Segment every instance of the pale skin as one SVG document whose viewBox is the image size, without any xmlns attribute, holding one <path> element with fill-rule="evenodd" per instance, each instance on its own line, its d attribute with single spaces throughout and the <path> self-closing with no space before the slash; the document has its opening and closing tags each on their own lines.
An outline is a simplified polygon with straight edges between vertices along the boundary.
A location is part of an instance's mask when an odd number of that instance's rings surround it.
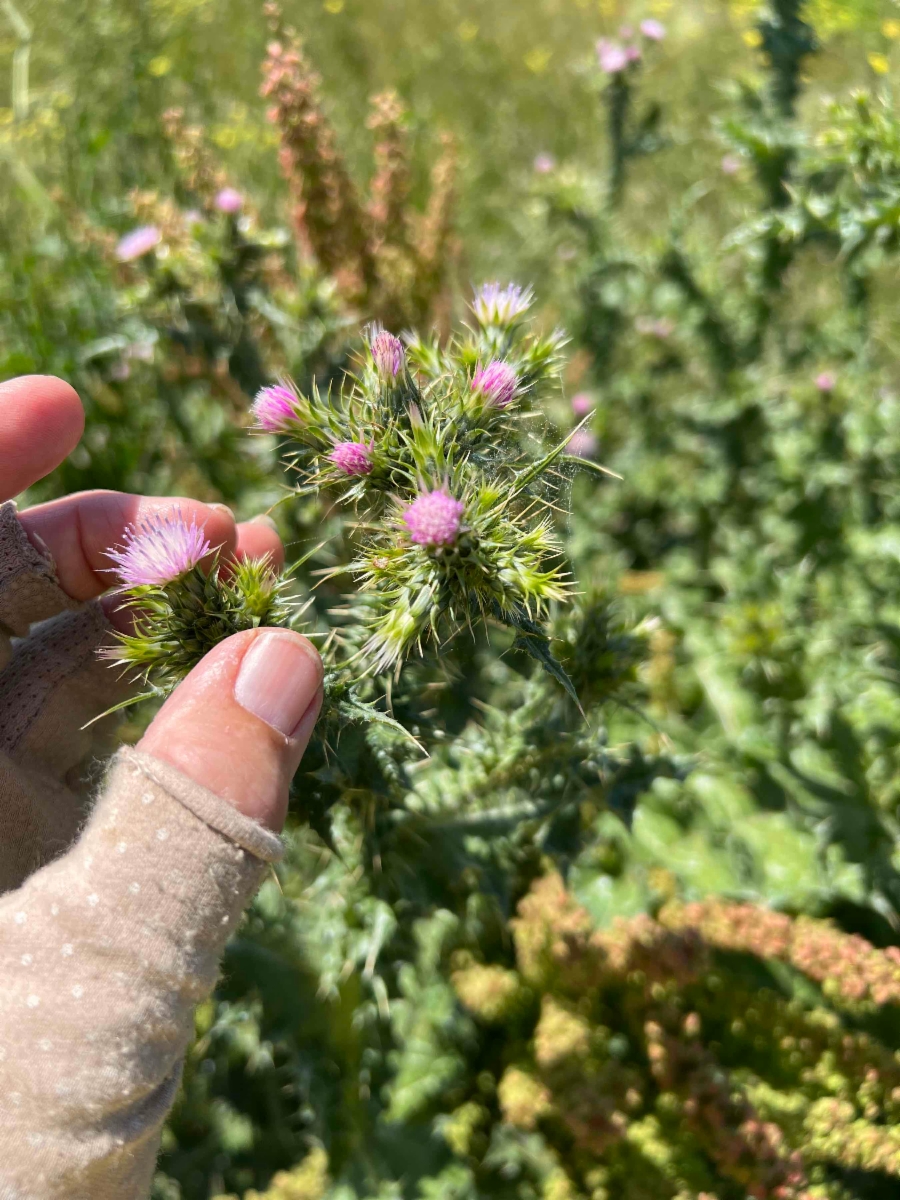
<svg viewBox="0 0 900 1200">
<path fill-rule="evenodd" d="M 232 637 L 215 648 L 169 698 L 145 734 L 139 749 L 167 762 L 272 830 L 280 831 L 286 815 L 289 784 L 308 744 L 322 701 L 322 666 L 317 652 L 308 640 L 290 631 L 255 630 Z M 267 556 L 280 565 L 284 552 L 274 528 L 264 520 L 238 524 L 226 506 L 204 504 L 187 498 L 159 498 L 94 491 L 79 493 L 22 511 L 19 518 L 29 537 L 44 544 L 54 558 L 61 587 L 75 600 L 87 601 L 107 594 L 112 582 L 106 550 L 121 542 L 127 526 L 151 515 L 179 510 L 183 517 L 202 526 L 210 543 L 228 557 Z M 0 501 L 14 497 L 54 469 L 76 447 L 84 430 L 84 413 L 76 391 L 60 379 L 32 375 L 0 384 Z M 278 639 L 278 670 L 249 669 L 262 662 L 263 641 L 273 637 Z M 112 622 L 120 621 L 113 597 L 103 602 Z"/>
</svg>

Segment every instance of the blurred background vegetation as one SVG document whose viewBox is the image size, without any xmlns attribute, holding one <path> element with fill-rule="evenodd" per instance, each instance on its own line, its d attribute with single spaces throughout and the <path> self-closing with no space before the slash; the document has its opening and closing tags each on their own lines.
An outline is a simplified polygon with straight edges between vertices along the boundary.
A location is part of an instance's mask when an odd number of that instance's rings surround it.
<svg viewBox="0 0 900 1200">
<path fill-rule="evenodd" d="M 382 732 L 347 738 L 334 758 L 313 750 L 306 788 L 295 800 L 287 864 L 264 888 L 227 956 L 224 983 L 199 1013 L 182 1096 L 165 1135 L 156 1200 L 263 1193 L 275 1200 L 507 1197 L 517 1200 L 889 1200 L 898 1190 L 900 801 L 900 368 L 897 305 L 900 228 L 900 7 L 892 0 L 677 0 L 285 0 L 282 24 L 296 29 L 308 60 L 290 85 L 299 97 L 315 69 L 321 98 L 302 111 L 334 126 L 334 145 L 378 229 L 363 247 L 329 214 L 349 248 L 378 262 L 369 285 L 349 284 L 297 204 L 326 144 L 269 119 L 259 84 L 292 36 L 250 0 L 0 0 L 0 374 L 53 371 L 76 383 L 89 410 L 85 443 L 35 496 L 97 485 L 225 499 L 244 517 L 285 498 L 273 440 L 244 436 L 252 391 L 286 372 L 305 385 L 341 379 L 362 323 L 394 311 L 410 268 L 370 208 L 410 171 L 397 224 L 423 233 L 443 179 L 452 224 L 411 312 L 443 332 L 464 315 L 471 284 L 494 278 L 534 285 L 540 322 L 571 333 L 563 394 L 545 414 L 561 431 L 593 411 L 579 449 L 623 478 L 575 480 L 567 546 L 583 595 L 553 630 L 590 722 L 504 646 L 481 643 L 409 670 L 393 709 L 429 745 L 431 760 L 417 765 Z M 275 509 L 288 546 L 342 538 L 341 516 L 322 500 Z M 665 39 L 643 38 L 640 64 L 613 74 L 598 67 L 597 38 L 632 44 L 641 20 L 663 22 Z M 160 233 L 153 252 L 123 261 L 120 238 L 148 224 Z M 395 89 L 407 114 L 371 122 L 370 97 Z M 240 191 L 237 213 L 217 205 L 221 186 Z M 319 618 L 338 593 L 316 593 Z M 311 566 L 338 561 L 326 546 Z"/>
</svg>

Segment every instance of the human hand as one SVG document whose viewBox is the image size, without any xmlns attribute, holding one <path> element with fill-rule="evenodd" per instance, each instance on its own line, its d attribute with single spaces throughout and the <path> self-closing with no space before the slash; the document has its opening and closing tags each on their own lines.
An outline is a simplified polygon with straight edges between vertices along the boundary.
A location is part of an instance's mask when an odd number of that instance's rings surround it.
<svg viewBox="0 0 900 1200">
<path fill-rule="evenodd" d="M 271 829 L 280 830 L 286 811 L 288 784 L 298 766 L 321 705 L 321 666 L 317 652 L 307 640 L 289 631 L 256 630 L 233 637 L 216 648 L 166 702 L 138 748 L 166 762 Z M 92 601 L 108 591 L 112 579 L 107 550 L 121 542 L 127 526 L 178 508 L 185 519 L 203 526 L 208 540 L 226 556 L 269 556 L 279 566 L 283 558 L 281 543 L 269 522 L 236 523 L 228 508 L 185 499 L 154 498 L 93 490 L 30 508 L 18 515 L 21 526 L 36 547 L 45 547 L 54 561 L 61 590 L 74 601 Z M 84 428 L 83 409 L 73 388 L 51 377 L 27 377 L 0 385 L 0 502 L 17 494 L 52 470 L 75 448 Z M 116 605 L 107 600 L 103 606 L 113 622 L 117 622 Z"/>
</svg>

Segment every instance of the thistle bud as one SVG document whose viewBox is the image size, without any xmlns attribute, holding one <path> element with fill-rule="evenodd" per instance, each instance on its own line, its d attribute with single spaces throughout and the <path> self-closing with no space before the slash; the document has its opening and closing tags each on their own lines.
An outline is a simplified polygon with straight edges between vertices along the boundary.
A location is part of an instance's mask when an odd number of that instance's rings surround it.
<svg viewBox="0 0 900 1200">
<path fill-rule="evenodd" d="M 491 282 L 484 285 L 476 291 L 472 306 L 472 310 L 481 326 L 496 326 L 502 328 L 508 328 L 529 309 L 533 301 L 533 293 L 531 289 L 512 284 L 502 288 L 499 283 Z"/>
<path fill-rule="evenodd" d="M 514 398 L 517 384 L 517 378 L 514 369 L 504 360 L 494 360 L 484 368 L 477 371 L 472 380 L 473 391 L 482 395 L 490 404 L 501 409 L 507 407 Z"/>
<path fill-rule="evenodd" d="M 629 64 L 629 55 L 625 48 L 617 43 L 601 38 L 597 43 L 596 47 L 599 65 L 606 74 L 613 75 L 620 73 L 626 69 Z"/>
<path fill-rule="evenodd" d="M 664 25 L 657 20 L 649 18 L 642 21 L 640 25 L 641 34 L 647 39 L 653 41 L 662 41 L 666 35 L 666 30 Z"/>
<path fill-rule="evenodd" d="M 591 459 L 597 453 L 599 446 L 596 436 L 587 429 L 581 429 L 575 431 L 568 443 L 566 453 L 580 458 Z"/>
<path fill-rule="evenodd" d="M 258 392 L 250 409 L 255 418 L 257 427 L 269 433 L 282 433 L 287 431 L 296 420 L 296 397 L 286 386 L 274 385 L 262 389 Z"/>
<path fill-rule="evenodd" d="M 373 465 L 372 447 L 354 440 L 336 443 L 328 459 L 337 466 L 340 471 L 349 476 L 365 476 L 371 472 Z"/>
<path fill-rule="evenodd" d="M 385 330 L 381 329 L 372 332 L 370 343 L 370 349 L 377 374 L 384 382 L 393 382 L 401 371 L 405 360 L 405 353 L 404 348 L 399 338 Z"/>
<path fill-rule="evenodd" d="M 585 416 L 593 408 L 593 400 L 590 394 L 585 392 L 579 392 L 572 397 L 571 402 L 571 407 L 574 414 L 579 417 Z"/>
<path fill-rule="evenodd" d="M 244 201 L 241 193 L 232 187 L 225 187 L 219 191 L 215 197 L 214 204 L 219 211 L 228 214 L 235 214 L 240 211 L 243 206 Z"/>
<path fill-rule="evenodd" d="M 126 529 L 123 545 L 107 551 L 108 557 L 115 563 L 118 577 L 125 587 L 164 586 L 184 576 L 213 551 L 202 530 L 193 520 L 189 526 L 178 513 L 175 517 L 155 516 Z"/>
<path fill-rule="evenodd" d="M 154 226 L 142 226 L 133 230 L 121 238 L 117 246 L 116 255 L 119 262 L 131 262 L 147 254 L 159 244 L 162 236 L 160 230 Z"/>
<path fill-rule="evenodd" d="M 820 392 L 825 393 L 829 393 L 833 391 L 837 384 L 837 378 L 834 372 L 830 371 L 823 371 L 815 378 L 815 385 Z"/>
<path fill-rule="evenodd" d="M 402 519 L 407 528 L 411 541 L 416 544 L 432 547 L 453 545 L 457 541 L 465 505 L 441 488 L 421 494 L 406 510 Z"/>
</svg>

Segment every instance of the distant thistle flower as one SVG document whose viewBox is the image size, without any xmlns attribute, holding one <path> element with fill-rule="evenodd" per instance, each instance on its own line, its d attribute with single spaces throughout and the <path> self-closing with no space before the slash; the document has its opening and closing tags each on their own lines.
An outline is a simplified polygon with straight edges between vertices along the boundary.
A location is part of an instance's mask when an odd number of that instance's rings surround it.
<svg viewBox="0 0 900 1200">
<path fill-rule="evenodd" d="M 629 64 L 628 52 L 620 44 L 601 38 L 596 45 L 598 60 L 601 70 L 610 75 L 618 74 L 627 68 Z"/>
<path fill-rule="evenodd" d="M 657 20 L 650 18 L 642 21 L 640 25 L 640 30 L 643 36 L 649 40 L 656 41 L 662 41 L 666 35 L 666 29 L 664 25 Z"/>
<path fill-rule="evenodd" d="M 573 413 L 577 416 L 582 417 L 592 410 L 593 404 L 593 399 L 589 393 L 579 392 L 572 397 L 571 402 L 571 406 Z"/>
<path fill-rule="evenodd" d="M 722 172 L 727 176 L 734 176 L 740 171 L 741 165 L 741 158 L 733 154 L 726 154 L 722 159 L 720 164 Z"/>
<path fill-rule="evenodd" d="M 837 377 L 833 371 L 823 371 L 815 378 L 815 385 L 820 392 L 827 393 L 832 392 L 835 388 L 837 384 Z"/>
<path fill-rule="evenodd" d="M 401 371 L 405 360 L 405 352 L 402 342 L 396 336 L 385 330 L 376 328 L 370 333 L 370 348 L 376 371 L 382 380 L 387 382 L 394 381 Z"/>
<path fill-rule="evenodd" d="M 436 547 L 453 545 L 457 541 L 465 505 L 441 488 L 421 494 L 406 510 L 402 518 L 407 528 L 411 541 L 419 545 Z"/>
<path fill-rule="evenodd" d="M 506 408 L 514 398 L 517 384 L 517 377 L 515 371 L 509 363 L 501 360 L 494 360 L 484 368 L 477 371 L 472 380 L 473 391 L 481 394 L 493 405 L 498 408 Z"/>
<path fill-rule="evenodd" d="M 216 208 L 221 212 L 228 214 L 235 214 L 240 211 L 243 206 L 244 200 L 242 194 L 232 187 L 225 187 L 219 191 L 215 197 L 214 203 Z"/>
<path fill-rule="evenodd" d="M 485 326 L 497 326 L 505 328 L 511 325 L 530 308 L 534 298 L 532 290 L 513 284 L 503 287 L 498 282 L 489 282 L 477 289 L 471 307 L 479 323 Z"/>
<path fill-rule="evenodd" d="M 545 152 L 539 154 L 533 159 L 533 168 L 537 174 L 549 174 L 556 168 L 556 160 L 553 155 Z"/>
<path fill-rule="evenodd" d="M 160 230 L 154 226 L 142 226 L 133 230 L 121 238 L 116 248 L 116 256 L 119 262 L 131 262 L 145 255 L 155 248 L 161 240 Z"/>
<path fill-rule="evenodd" d="M 575 432 L 569 441 L 565 451 L 569 454 L 581 458 L 590 459 L 597 453 L 599 446 L 596 436 L 587 429 L 580 429 Z"/>
<path fill-rule="evenodd" d="M 362 476 L 367 475 L 371 472 L 373 465 L 371 446 L 355 441 L 345 441 L 336 444 L 329 456 L 330 461 L 348 476 Z"/>
<path fill-rule="evenodd" d="M 629 63 L 638 62 L 642 57 L 642 52 L 639 46 L 635 45 L 630 45 L 625 48 L 625 53 Z"/>
<path fill-rule="evenodd" d="M 251 411 L 258 427 L 269 433 L 286 432 L 296 419 L 296 397 L 288 388 L 281 385 L 273 385 L 262 389 L 257 394 L 252 404 Z"/>
<path fill-rule="evenodd" d="M 188 525 L 179 513 L 172 517 L 154 516 L 126 529 L 123 546 L 107 551 L 107 555 L 115 564 L 120 581 L 127 587 L 148 586 L 164 586 L 180 578 L 200 563 L 213 550 L 202 529 L 193 521 Z"/>
</svg>

